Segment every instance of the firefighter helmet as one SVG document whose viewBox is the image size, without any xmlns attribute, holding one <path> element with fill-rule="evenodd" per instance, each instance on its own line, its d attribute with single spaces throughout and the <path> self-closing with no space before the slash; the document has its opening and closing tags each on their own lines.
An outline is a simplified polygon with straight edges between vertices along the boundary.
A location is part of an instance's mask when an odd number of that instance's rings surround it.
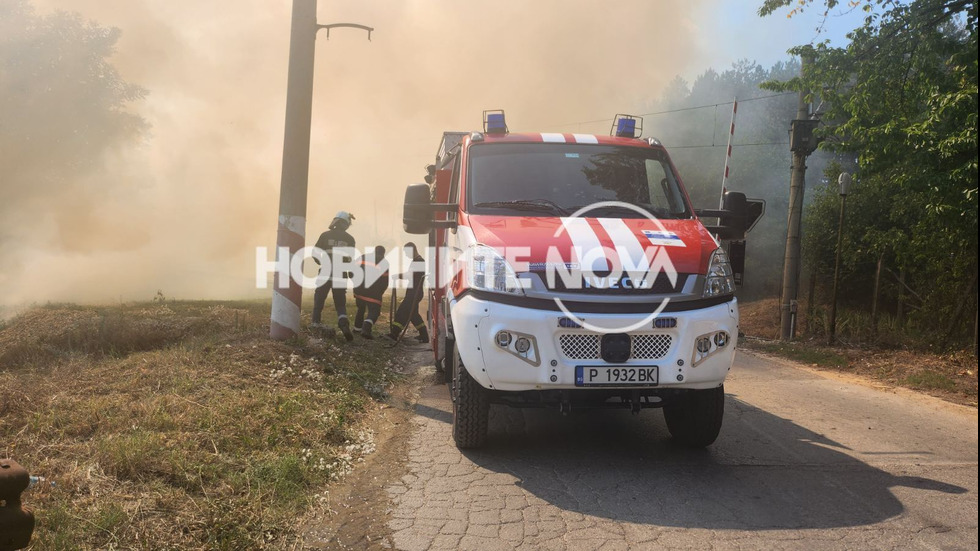
<svg viewBox="0 0 980 551">
<path fill-rule="evenodd" d="M 330 227 L 333 228 L 338 228 L 345 230 L 351 226 L 352 222 L 355 218 L 353 215 L 346 211 L 339 211 L 335 216 L 332 221 Z"/>
</svg>

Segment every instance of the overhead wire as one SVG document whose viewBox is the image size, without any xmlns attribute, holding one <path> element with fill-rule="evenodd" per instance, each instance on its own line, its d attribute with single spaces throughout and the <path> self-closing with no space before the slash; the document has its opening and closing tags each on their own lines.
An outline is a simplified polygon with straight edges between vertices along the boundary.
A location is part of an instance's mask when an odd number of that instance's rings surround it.
<svg viewBox="0 0 980 551">
<path fill-rule="evenodd" d="M 667 148 L 671 150 L 678 149 L 705 148 L 722 148 L 727 147 L 727 144 L 712 144 L 708 145 L 690 145 L 670 146 Z M 781 142 L 764 142 L 746 143 L 740 144 L 738 143 L 730 144 L 734 147 L 764 146 L 769 145 L 788 145 L 789 141 L 783 141 Z"/>
<path fill-rule="evenodd" d="M 636 115 L 640 117 L 659 115 L 710 108 L 715 108 L 726 105 L 731 105 L 734 101 L 727 101 L 718 103 L 695 106 L 645 113 Z M 784 92 L 779 93 L 742 99 L 737 100 L 741 103 L 745 103 L 760 100 L 790 95 L 796 95 L 798 92 Z M 608 118 L 592 120 L 566 123 L 550 126 L 554 127 L 559 127 L 607 122 L 611 119 Z"/>
</svg>

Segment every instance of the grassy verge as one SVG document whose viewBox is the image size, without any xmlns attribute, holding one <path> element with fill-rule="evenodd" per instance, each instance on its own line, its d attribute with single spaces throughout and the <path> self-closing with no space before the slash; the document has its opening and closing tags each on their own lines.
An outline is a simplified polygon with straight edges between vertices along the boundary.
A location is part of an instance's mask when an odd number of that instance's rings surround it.
<svg viewBox="0 0 980 551">
<path fill-rule="evenodd" d="M 740 342 L 741 347 L 776 355 L 800 362 L 822 367 L 847 369 L 849 363 L 847 356 L 837 350 L 792 342 L 787 343 L 770 341 L 763 341 L 751 339 L 747 339 Z"/>
<path fill-rule="evenodd" d="M 779 334 L 779 305 L 774 299 L 740 305 L 740 330 L 747 335 L 738 343 L 741 348 L 775 355 L 810 365 L 852 373 L 893 385 L 921 391 L 964 405 L 977 406 L 978 384 L 976 359 L 971 353 L 963 351 L 946 354 L 912 350 L 896 346 L 863 347 L 830 347 L 812 340 L 785 342 L 774 340 Z"/>
<path fill-rule="evenodd" d="M 25 502 L 38 516 L 33 549 L 145 548 L 150 549 L 250 549 L 287 547 L 294 539 L 298 517 L 325 502 L 330 482 L 344 476 L 363 455 L 373 450 L 373 434 L 360 423 L 366 412 L 383 399 L 395 376 L 389 351 L 380 340 L 349 343 L 306 335 L 288 344 L 268 340 L 268 303 L 166 302 L 101 308 L 60 305 L 37 308 L 7 321 L 0 331 L 0 455 L 13 457 L 32 472 L 56 482 L 25 494 Z"/>
</svg>

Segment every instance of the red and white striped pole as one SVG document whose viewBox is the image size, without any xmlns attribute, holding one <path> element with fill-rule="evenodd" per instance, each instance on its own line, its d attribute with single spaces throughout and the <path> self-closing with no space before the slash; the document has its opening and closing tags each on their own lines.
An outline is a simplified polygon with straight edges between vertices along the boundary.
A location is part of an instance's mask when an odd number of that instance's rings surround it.
<svg viewBox="0 0 980 551">
<path fill-rule="evenodd" d="M 277 264 L 284 253 L 290 257 L 304 247 L 306 219 L 312 109 L 315 42 L 317 30 L 317 0 L 293 0 L 283 156 L 277 239 Z M 300 329 L 302 287 L 287 274 L 282 282 L 278 269 L 274 277 L 270 330 L 271 339 L 285 340 L 296 336 Z"/>
<path fill-rule="evenodd" d="M 274 272 L 270 335 L 273 339 L 285 340 L 296 336 L 300 330 L 302 287 L 298 282 L 293 281 L 288 270 L 281 273 L 278 269 Z M 305 239 L 305 217 L 280 214 L 277 236 L 276 266 L 289 265 L 291 257 L 304 247 Z"/>
<path fill-rule="evenodd" d="M 735 127 L 735 123 L 737 111 L 737 96 L 733 100 L 733 109 L 731 119 L 726 156 L 722 181 L 719 203 L 719 209 L 724 208 L 724 195 L 727 190 L 727 182 L 729 175 L 730 163 L 732 156 L 732 145 Z"/>
</svg>

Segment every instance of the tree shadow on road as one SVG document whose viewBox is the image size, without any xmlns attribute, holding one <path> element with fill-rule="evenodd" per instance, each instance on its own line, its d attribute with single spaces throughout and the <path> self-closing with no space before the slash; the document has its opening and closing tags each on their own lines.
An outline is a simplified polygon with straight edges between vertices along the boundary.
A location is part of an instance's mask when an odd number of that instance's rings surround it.
<svg viewBox="0 0 980 551">
<path fill-rule="evenodd" d="M 826 437 L 728 395 L 725 425 L 717 442 L 707 450 L 692 450 L 673 444 L 659 411 L 647 411 L 635 417 L 624 411 L 578 411 L 565 418 L 550 410 L 520 410 L 494 407 L 491 416 L 491 437 L 486 448 L 463 454 L 478 465 L 491 471 L 513 475 L 525 491 L 562 509 L 625 522 L 676 527 L 765 530 L 847 527 L 874 524 L 901 514 L 905 508 L 890 490 L 898 486 L 958 494 L 967 492 L 965 488 L 920 477 L 895 476 L 846 454 L 847 448 Z"/>
</svg>

